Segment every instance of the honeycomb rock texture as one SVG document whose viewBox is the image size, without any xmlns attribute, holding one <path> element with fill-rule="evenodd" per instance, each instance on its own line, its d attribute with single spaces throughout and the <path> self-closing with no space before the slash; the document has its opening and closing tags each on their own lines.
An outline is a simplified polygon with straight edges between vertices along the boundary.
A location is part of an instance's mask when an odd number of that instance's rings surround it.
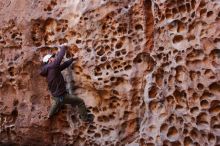
<svg viewBox="0 0 220 146">
<path fill-rule="evenodd" d="M 142 146 L 220 146 L 220 0 L 214 0 L 47 0 L 0 0 L 0 145 L 27 146 Z M 60 110 L 52 120 L 47 119 L 48 111 L 51 105 L 51 95 L 47 88 L 46 80 L 38 74 L 43 56 L 48 53 L 57 52 L 56 46 L 66 44 L 68 49 L 65 59 L 78 56 L 78 58 L 68 70 L 62 71 L 68 87 L 73 94 L 83 99 L 91 112 L 95 115 L 94 123 L 90 124 L 84 123 L 79 119 L 77 109 L 68 105 L 62 106 Z M 74 81 L 74 87 L 68 86 Z"/>
</svg>

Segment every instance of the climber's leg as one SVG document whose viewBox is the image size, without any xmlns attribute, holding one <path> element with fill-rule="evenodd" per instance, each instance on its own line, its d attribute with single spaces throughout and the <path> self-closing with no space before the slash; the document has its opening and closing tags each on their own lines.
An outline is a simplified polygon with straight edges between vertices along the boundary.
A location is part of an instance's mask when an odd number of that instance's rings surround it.
<svg viewBox="0 0 220 146">
<path fill-rule="evenodd" d="M 88 120 L 88 116 L 87 109 L 84 102 L 81 98 L 68 94 L 67 93 L 64 97 L 64 101 L 62 101 L 66 104 L 71 104 L 73 106 L 78 106 L 78 110 L 79 110 L 80 117 L 83 121 L 87 121 Z"/>
<path fill-rule="evenodd" d="M 52 99 L 52 104 L 50 109 L 48 117 L 51 118 L 54 114 L 58 112 L 59 108 L 60 107 L 62 103 L 58 97 L 52 97 L 53 101 Z"/>
</svg>

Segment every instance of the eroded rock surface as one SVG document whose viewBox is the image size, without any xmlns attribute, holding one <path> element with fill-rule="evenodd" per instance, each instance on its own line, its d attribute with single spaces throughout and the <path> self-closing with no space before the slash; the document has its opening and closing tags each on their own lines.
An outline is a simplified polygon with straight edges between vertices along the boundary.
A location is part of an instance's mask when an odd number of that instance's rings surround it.
<svg viewBox="0 0 220 146">
<path fill-rule="evenodd" d="M 113 0 L 53 0 L 49 1 L 37 0 L 1 0 L 0 5 L 0 117 L 0 144 L 23 145 L 81 145 L 114 146 L 126 145 L 130 146 L 161 145 L 220 145 L 220 67 L 220 4 L 218 0 L 126 0 L 119 1 Z M 78 120 L 77 109 L 65 105 L 52 121 L 46 119 L 50 103 L 50 96 L 45 79 L 39 76 L 38 71 L 41 65 L 40 61 L 45 54 L 58 50 L 49 46 L 67 44 L 69 48 L 66 58 L 78 55 L 79 59 L 70 67 L 74 82 L 74 94 L 84 99 L 88 107 L 95 116 L 94 124 L 88 125 Z M 68 70 L 63 72 L 68 84 Z"/>
</svg>

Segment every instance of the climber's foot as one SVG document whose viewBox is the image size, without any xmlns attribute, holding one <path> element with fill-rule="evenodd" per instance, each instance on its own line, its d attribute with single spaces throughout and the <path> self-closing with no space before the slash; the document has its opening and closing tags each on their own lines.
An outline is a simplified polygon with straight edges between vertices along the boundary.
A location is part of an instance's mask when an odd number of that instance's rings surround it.
<svg viewBox="0 0 220 146">
<path fill-rule="evenodd" d="M 87 122 L 89 123 L 93 123 L 94 117 L 94 115 L 92 114 L 88 114 L 87 117 Z"/>
<path fill-rule="evenodd" d="M 83 122 L 88 123 L 93 123 L 94 117 L 94 115 L 92 114 L 88 114 L 86 119 L 81 118 L 81 116 L 80 115 L 80 119 L 82 119 Z"/>
</svg>

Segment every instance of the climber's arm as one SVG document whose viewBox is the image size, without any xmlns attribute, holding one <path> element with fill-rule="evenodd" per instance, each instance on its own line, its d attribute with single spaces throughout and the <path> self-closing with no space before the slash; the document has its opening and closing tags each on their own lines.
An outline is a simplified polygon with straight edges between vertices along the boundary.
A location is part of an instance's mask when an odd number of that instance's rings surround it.
<svg viewBox="0 0 220 146">
<path fill-rule="evenodd" d="M 73 58 L 69 59 L 69 60 L 64 62 L 64 63 L 60 65 L 60 69 L 61 71 L 70 66 L 71 64 L 71 63 L 76 59 Z"/>
<path fill-rule="evenodd" d="M 66 46 L 62 46 L 61 45 L 60 50 L 57 55 L 54 62 L 50 63 L 50 67 L 54 67 L 59 66 L 65 54 L 67 46 L 66 48 Z"/>
</svg>

